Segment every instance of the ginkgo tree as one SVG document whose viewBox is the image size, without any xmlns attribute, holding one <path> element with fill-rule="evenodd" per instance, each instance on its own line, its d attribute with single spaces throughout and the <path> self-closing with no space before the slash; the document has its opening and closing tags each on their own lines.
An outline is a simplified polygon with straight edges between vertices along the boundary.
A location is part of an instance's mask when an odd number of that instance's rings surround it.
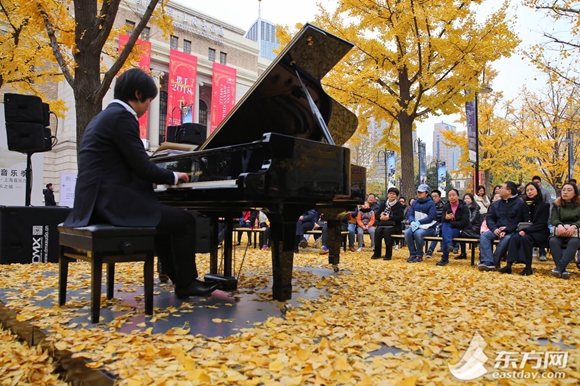
<svg viewBox="0 0 580 386">
<path fill-rule="evenodd" d="M 56 62 L 47 38 L 37 32 L 44 28 L 40 19 L 32 17 L 28 14 L 20 11 L 21 2 L 16 0 L 0 0 L 0 24 L 3 32 L 0 36 L 0 66 L 2 70 L 0 74 L 0 88 L 9 87 L 10 91 L 39 96 L 43 99 L 47 99 L 43 86 L 48 82 L 56 82 L 62 80 L 62 74 L 56 66 Z M 51 109 L 59 114 L 64 108 L 62 101 L 51 101 Z"/>
<path fill-rule="evenodd" d="M 17 0 L 0 0 L 0 7 L 8 9 L 17 29 L 21 26 L 32 35 L 36 35 L 36 43 L 42 48 L 24 50 L 20 52 L 19 60 L 30 63 L 32 71 L 42 71 L 44 66 L 35 66 L 32 57 L 42 54 L 49 71 L 57 69 L 59 74 L 71 87 L 75 102 L 77 145 L 77 150 L 85 129 L 92 118 L 102 110 L 102 101 L 114 78 L 125 64 L 132 53 L 136 40 L 149 22 L 158 25 L 165 35 L 172 31 L 171 19 L 165 12 L 165 6 L 169 0 L 143 0 L 144 12 L 135 9 L 135 19 L 139 20 L 130 32 L 125 25 L 114 27 L 122 0 L 33 0 L 25 2 Z M 122 33 L 131 33 L 128 41 L 119 55 L 117 52 L 117 36 Z M 0 58 L 11 54 L 9 45 L 0 45 Z M 126 3 L 129 8 L 133 5 Z"/>
<path fill-rule="evenodd" d="M 525 172 L 530 176 L 537 174 L 558 192 L 562 185 L 568 178 L 568 141 L 580 138 L 580 106 L 577 102 L 578 87 L 572 84 L 560 82 L 550 82 L 544 89 L 533 91 L 524 88 L 520 94 L 520 107 L 513 110 L 510 114 L 518 139 L 515 151 L 522 158 Z"/>
<path fill-rule="evenodd" d="M 466 99 L 465 90 L 472 91 L 479 87 L 478 79 L 485 64 L 510 55 L 519 42 L 507 13 L 507 2 L 481 22 L 477 20 L 477 6 L 483 4 L 483 0 L 428 0 L 420 2 L 412 0 L 338 0 L 335 9 L 324 9 L 321 5 L 313 23 L 355 44 L 355 48 L 322 82 L 332 96 L 357 112 L 360 124 L 372 116 L 378 121 L 397 122 L 391 128 L 398 131 L 401 155 L 402 189 L 404 195 L 411 197 L 414 193 L 412 134 L 415 122 L 431 115 L 456 113 Z M 391 130 L 385 130 L 384 136 L 391 137 L 396 134 Z"/>
<path fill-rule="evenodd" d="M 524 4 L 547 16 L 552 22 L 544 24 L 553 28 L 543 28 L 541 32 L 542 38 L 535 44 L 523 51 L 524 55 L 530 59 L 540 70 L 544 72 L 554 81 L 560 81 L 580 85 L 580 74 L 577 69 L 577 64 L 580 59 L 580 4 L 565 0 L 525 0 Z"/>
</svg>

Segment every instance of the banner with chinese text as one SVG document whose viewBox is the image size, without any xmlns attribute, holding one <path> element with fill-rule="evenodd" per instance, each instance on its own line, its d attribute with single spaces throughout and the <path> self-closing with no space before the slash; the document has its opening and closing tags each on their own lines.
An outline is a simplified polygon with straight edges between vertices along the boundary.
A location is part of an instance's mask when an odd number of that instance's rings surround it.
<svg viewBox="0 0 580 386">
<path fill-rule="evenodd" d="M 476 154 L 477 143 L 476 126 L 476 113 L 475 109 L 476 107 L 474 102 L 466 102 L 465 104 L 467 127 L 468 144 L 469 158 L 470 162 L 477 163 Z"/>
<path fill-rule="evenodd" d="M 447 175 L 446 166 L 446 162 L 442 162 L 438 164 L 437 172 L 438 184 L 438 188 L 441 192 L 441 197 L 446 197 L 446 173 Z"/>
<path fill-rule="evenodd" d="M 217 128 L 222 121 L 233 108 L 236 102 L 236 70 L 221 64 L 213 62 L 213 67 L 212 92 L 211 109 L 210 134 Z"/>
<path fill-rule="evenodd" d="M 189 122 L 193 122 L 195 118 L 193 108 L 195 106 L 196 90 L 197 64 L 197 57 L 186 53 L 171 49 L 170 55 L 168 93 L 167 108 L 167 125 L 177 126 L 184 122 L 183 115 L 186 108 L 190 113 Z"/>
<path fill-rule="evenodd" d="M 151 44 L 149 41 L 144 41 L 137 38 L 135 45 L 139 47 L 143 54 L 138 62 L 139 67 L 146 72 L 150 73 Z M 147 139 L 148 129 L 148 112 L 146 111 L 144 115 L 139 118 L 139 124 L 140 138 Z M 119 55 L 129 39 L 129 35 L 119 35 Z M 121 73 L 119 71 L 119 76 Z"/>
</svg>

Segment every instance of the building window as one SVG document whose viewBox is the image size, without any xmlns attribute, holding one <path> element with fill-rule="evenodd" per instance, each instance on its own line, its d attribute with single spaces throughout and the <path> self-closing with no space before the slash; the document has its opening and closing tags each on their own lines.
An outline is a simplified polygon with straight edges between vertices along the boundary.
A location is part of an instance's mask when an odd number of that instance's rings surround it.
<svg viewBox="0 0 580 386">
<path fill-rule="evenodd" d="M 144 27 L 143 31 L 141 33 L 140 37 L 142 40 L 149 41 L 150 39 L 150 27 Z"/>
<path fill-rule="evenodd" d="M 178 37 L 171 35 L 170 38 L 170 48 L 173 49 L 177 49 L 178 47 Z"/>
<path fill-rule="evenodd" d="M 227 53 L 223 52 L 220 52 L 220 63 L 225 65 L 226 63 L 227 65 Z"/>
<path fill-rule="evenodd" d="M 209 48 L 208 51 L 208 60 L 212 62 L 216 61 L 215 60 L 216 49 L 215 51 L 215 49 Z"/>
<path fill-rule="evenodd" d="M 130 34 L 133 30 L 135 26 L 135 22 L 128 20 L 126 20 L 125 25 L 127 29 L 127 33 Z"/>
<path fill-rule="evenodd" d="M 159 124 L 159 144 L 160 144 L 166 141 L 166 128 L 167 106 L 167 95 L 168 95 L 166 91 L 161 90 L 159 93 L 159 103 L 160 107 Z"/>
<path fill-rule="evenodd" d="M 191 41 L 185 40 L 184 38 L 183 45 L 183 52 L 189 54 L 191 54 Z"/>
<path fill-rule="evenodd" d="M 200 100 L 199 103 L 199 121 L 198 119 L 199 124 L 201 124 L 207 127 L 207 118 L 208 114 L 207 105 L 204 101 Z"/>
</svg>

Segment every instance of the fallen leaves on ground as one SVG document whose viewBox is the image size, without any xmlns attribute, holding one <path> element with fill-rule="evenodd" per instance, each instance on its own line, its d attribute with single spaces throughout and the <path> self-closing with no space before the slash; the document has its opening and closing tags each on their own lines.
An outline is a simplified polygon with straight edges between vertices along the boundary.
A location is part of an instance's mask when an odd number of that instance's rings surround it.
<svg viewBox="0 0 580 386">
<path fill-rule="evenodd" d="M 285 313 L 226 337 L 190 336 L 187 326 L 172 329 L 163 334 L 151 334 L 151 328 L 123 334 L 117 330 L 123 322 L 122 318 L 103 325 L 69 326 L 70 319 L 89 303 L 90 270 L 86 263 L 76 263 L 70 268 L 69 288 L 86 288 L 86 297 L 68 300 L 62 309 L 56 305 L 58 277 L 44 272 L 57 272 L 57 265 L 3 265 L 0 275 L 0 287 L 13 290 L 4 299 L 7 306 L 19 313 L 20 317 L 49 332 L 57 348 L 69 350 L 88 361 L 92 367 L 104 369 L 119 376 L 121 385 L 394 385 L 453 385 L 459 382 L 449 373 L 448 364 L 458 363 L 476 331 L 486 340 L 487 372 L 482 381 L 491 384 L 529 384 L 529 380 L 495 380 L 490 374 L 499 351 L 528 352 L 565 351 L 569 353 L 566 369 L 550 367 L 547 371 L 564 371 L 566 380 L 541 379 L 533 382 L 541 384 L 575 383 L 580 377 L 580 358 L 579 273 L 574 273 L 570 281 L 552 278 L 549 274 L 550 263 L 535 264 L 533 276 L 503 275 L 493 272 L 480 272 L 465 261 L 453 261 L 445 267 L 436 267 L 437 257 L 422 263 L 406 263 L 406 249 L 395 251 L 393 261 L 371 260 L 372 251 L 367 249 L 361 253 L 341 253 L 340 272 L 323 277 L 307 270 L 294 270 L 295 289 L 317 288 L 326 290 L 326 294 L 314 299 L 299 299 L 300 307 L 289 307 Z M 269 299 L 269 292 L 259 292 L 270 287 L 271 271 L 269 252 L 249 249 L 239 284 L 240 292 L 255 293 L 264 300 Z M 127 289 L 142 285 L 142 266 L 138 264 L 118 264 L 118 272 Z M 294 267 L 330 269 L 325 256 L 303 250 L 294 259 Z M 155 318 L 163 318 L 170 314 L 190 312 L 194 304 L 185 303 L 179 308 L 156 311 Z M 34 305 L 32 300 L 39 296 L 51 296 L 56 306 L 46 309 Z M 208 255 L 198 255 L 198 267 L 208 267 Z M 538 343 L 539 338 L 568 346 L 564 348 Z M 228 320 L 214 318 L 211 323 L 228 323 Z M 121 309 L 128 305 L 105 303 Z M 396 348 L 402 352 L 391 353 L 386 347 Z M 470 384 L 482 384 L 481 378 Z M 242 261 L 239 255 L 235 266 Z"/>
<path fill-rule="evenodd" d="M 20 386 L 31 385 L 36 385 L 55 386 L 66 385 L 66 382 L 58 379 L 58 375 L 53 374 L 54 368 L 52 359 L 47 352 L 42 352 L 39 347 L 30 347 L 25 343 L 20 342 L 16 336 L 5 330 L 0 328 L 0 385 L 16 385 Z"/>
</svg>

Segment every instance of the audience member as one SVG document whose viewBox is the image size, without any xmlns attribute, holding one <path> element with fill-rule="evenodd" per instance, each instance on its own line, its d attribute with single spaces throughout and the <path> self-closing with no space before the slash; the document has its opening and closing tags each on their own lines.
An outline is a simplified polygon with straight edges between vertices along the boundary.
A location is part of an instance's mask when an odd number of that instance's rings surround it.
<svg viewBox="0 0 580 386">
<path fill-rule="evenodd" d="M 565 279 L 569 279 L 571 275 L 566 269 L 568 265 L 574 258 L 577 251 L 580 247 L 579 229 L 580 227 L 580 199 L 577 186 L 572 183 L 567 183 L 562 187 L 560 197 L 556 199 L 552 210 L 551 219 L 553 234 L 549 240 L 550 249 L 556 266 L 551 272 L 552 276 Z M 562 244 L 567 244 L 566 250 L 562 251 Z"/>
<path fill-rule="evenodd" d="M 56 202 L 54 196 L 53 185 L 52 183 L 48 183 L 43 191 L 45 206 L 56 206 Z"/>
<path fill-rule="evenodd" d="M 441 229 L 442 239 L 442 259 L 435 265 L 440 266 L 448 265 L 449 253 L 454 250 L 453 241 L 452 239 L 459 237 L 461 230 L 470 227 L 469 209 L 462 200 L 459 199 L 459 192 L 455 189 L 451 189 L 448 193 L 448 197 L 449 201 L 443 205 L 443 213 Z"/>
<path fill-rule="evenodd" d="M 526 205 L 522 200 L 518 198 L 517 189 L 517 185 L 511 181 L 506 181 L 500 189 L 500 194 L 501 200 L 493 203 L 490 207 L 486 217 L 486 223 L 489 230 L 482 234 L 480 240 L 480 263 L 477 268 L 481 271 L 493 271 L 499 266 L 500 258 L 508 248 L 509 240 L 516 230 L 518 223 L 529 220 L 529 211 Z M 501 240 L 496 248 L 495 252 L 492 252 L 492 242 L 497 239 Z"/>
<path fill-rule="evenodd" d="M 500 196 L 499 195 L 501 189 L 501 185 L 497 185 L 495 186 L 494 186 L 493 190 L 490 196 L 490 200 L 493 202 L 496 196 Z"/>
<path fill-rule="evenodd" d="M 530 182 L 525 187 L 525 202 L 529 208 L 531 225 L 524 228 L 519 227 L 510 239 L 507 254 L 507 265 L 498 272 L 512 274 L 512 265 L 517 262 L 522 262 L 526 265 L 523 271 L 519 275 L 527 276 L 532 274 L 532 256 L 533 248 L 545 244 L 549 236 L 548 221 L 550 210 L 550 205 L 543 200 L 542 192 L 539 186 L 534 182 Z"/>
<path fill-rule="evenodd" d="M 262 246 L 261 250 L 266 250 L 269 248 L 271 241 L 271 236 L 270 223 L 268 218 L 264 212 L 260 211 L 259 210 L 258 217 L 259 228 L 265 228 L 264 232 L 260 232 L 260 245 Z"/>
<path fill-rule="evenodd" d="M 477 187 L 477 194 L 474 198 L 475 202 L 479 207 L 479 212 L 483 215 L 487 214 L 488 209 L 491 204 L 491 202 L 486 194 L 485 186 L 481 185 Z"/>
<path fill-rule="evenodd" d="M 430 187 L 425 184 L 420 184 L 417 189 L 417 200 L 414 200 L 408 211 L 409 228 L 405 232 L 405 242 L 409 249 L 410 256 L 406 262 L 422 262 L 423 258 L 424 236 L 432 236 L 435 234 L 436 214 L 436 208 L 434 203 L 429 195 Z"/>
<path fill-rule="evenodd" d="M 397 199 L 399 192 L 398 188 L 392 187 L 388 189 L 387 199 L 381 206 L 381 212 L 379 218 L 378 225 L 375 231 L 374 248 L 374 252 L 371 258 L 373 259 L 377 259 L 381 257 L 382 249 L 382 240 L 385 239 L 386 250 L 383 259 L 386 260 L 391 260 L 392 256 L 392 250 L 393 244 L 391 236 L 393 234 L 402 234 L 402 221 L 404 217 L 404 213 L 405 207 Z"/>
<path fill-rule="evenodd" d="M 443 213 L 444 202 L 441 199 L 441 191 L 435 188 L 431 193 L 431 198 L 435 204 L 436 210 L 436 219 L 435 232 L 435 236 L 440 236 Z M 432 241 L 428 249 L 426 256 L 427 258 L 431 258 L 434 252 L 437 245 L 438 241 Z"/>
<path fill-rule="evenodd" d="M 313 229 L 316 222 L 320 218 L 318 211 L 315 209 L 311 209 L 300 216 L 296 224 L 296 231 L 294 252 L 298 254 L 299 250 L 298 247 L 305 248 L 307 245 L 307 239 L 303 236 L 305 236 L 305 232 Z"/>
<path fill-rule="evenodd" d="M 359 209 L 357 216 L 357 224 L 358 246 L 357 252 L 361 252 L 364 242 L 364 232 L 367 231 L 371 238 L 372 247 L 374 251 L 374 236 L 375 230 L 374 226 L 375 220 L 375 213 L 370 207 L 370 206 L 367 200 Z"/>
<path fill-rule="evenodd" d="M 253 228 L 258 215 L 258 211 L 253 211 L 249 210 L 244 212 L 243 210 L 242 215 L 239 219 L 238 228 Z M 241 243 L 242 231 L 237 231 L 237 241 L 236 245 L 239 246 Z M 247 240 L 248 238 L 247 244 L 251 246 L 251 232 L 247 230 Z"/>
<path fill-rule="evenodd" d="M 548 203 L 551 208 L 552 202 L 551 195 L 549 191 L 546 189 L 542 187 L 541 177 L 537 176 L 533 176 L 535 177 L 532 177 L 532 182 L 535 182 L 540 188 L 541 192 L 544 202 Z M 540 245 L 539 250 L 539 257 L 540 261 L 545 261 L 547 260 L 546 255 L 546 251 L 544 247 Z"/>
<path fill-rule="evenodd" d="M 476 203 L 474 197 L 471 193 L 466 193 L 463 198 L 465 204 L 469 210 L 469 216 L 470 226 L 465 228 L 460 231 L 460 237 L 469 238 L 480 238 L 480 233 L 482 222 L 483 217 L 480 212 L 480 207 Z M 453 259 L 459 260 L 463 259 L 467 259 L 466 250 L 466 243 L 461 243 L 461 254 L 457 256 Z"/>
</svg>

